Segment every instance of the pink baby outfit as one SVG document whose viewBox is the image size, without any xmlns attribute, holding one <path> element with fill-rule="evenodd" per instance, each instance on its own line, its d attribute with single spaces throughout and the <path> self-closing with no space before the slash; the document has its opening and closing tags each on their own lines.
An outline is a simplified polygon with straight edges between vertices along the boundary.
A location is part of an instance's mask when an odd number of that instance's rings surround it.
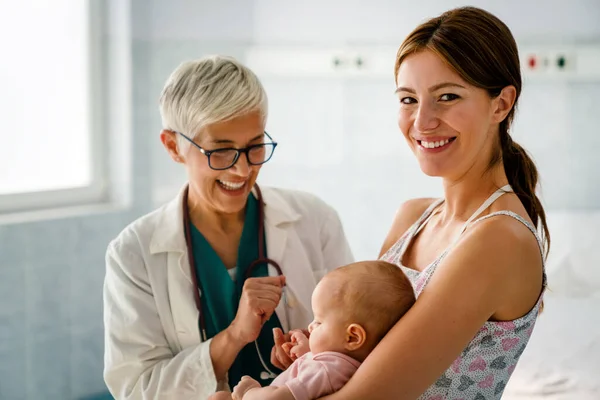
<svg viewBox="0 0 600 400">
<path fill-rule="evenodd" d="M 314 355 L 310 351 L 298 359 L 285 371 L 276 378 L 271 384 L 271 386 L 280 387 L 285 385 L 289 388 L 296 400 L 308 400 L 317 399 L 321 397 L 335 392 L 342 388 L 355 372 L 361 363 L 354 359 L 346 355 L 335 352 L 324 352 Z"/>
<path fill-rule="evenodd" d="M 452 365 L 425 393 L 420 396 L 419 400 L 499 400 L 515 367 L 529 340 L 542 304 L 542 293 L 535 305 L 526 315 L 511 321 L 487 321 Z M 449 247 L 432 263 L 421 272 L 402 266 L 402 258 L 411 241 L 427 223 L 438 207 L 443 203 L 443 198 L 433 203 L 413 225 L 380 259 L 399 265 L 412 283 L 417 298 L 423 291 L 443 259 L 451 250 L 453 246 Z M 483 220 L 501 215 L 515 219 L 526 226 L 537 239 L 543 259 L 543 246 L 535 228 L 518 214 L 510 211 L 501 211 L 476 219 L 485 210 L 499 197 L 505 193 L 513 191 L 508 184 L 491 195 L 465 224 L 461 234 L 469 227 Z M 546 287 L 546 275 L 544 271 L 543 278 L 543 287 Z"/>
</svg>

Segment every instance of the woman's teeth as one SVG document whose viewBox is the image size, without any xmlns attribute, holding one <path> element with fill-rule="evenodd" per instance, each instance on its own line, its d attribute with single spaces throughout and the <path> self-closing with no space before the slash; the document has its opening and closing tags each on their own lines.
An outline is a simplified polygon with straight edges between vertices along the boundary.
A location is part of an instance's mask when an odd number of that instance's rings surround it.
<svg viewBox="0 0 600 400">
<path fill-rule="evenodd" d="M 229 190 L 237 190 L 241 188 L 245 185 L 246 182 L 240 182 L 234 183 L 236 182 L 230 182 L 218 180 L 218 183 L 226 189 Z"/>
<path fill-rule="evenodd" d="M 444 139 L 446 140 L 431 142 L 427 142 L 422 140 L 420 143 L 421 145 L 422 146 L 426 148 L 435 148 L 443 146 L 449 143 L 451 139 Z"/>
</svg>

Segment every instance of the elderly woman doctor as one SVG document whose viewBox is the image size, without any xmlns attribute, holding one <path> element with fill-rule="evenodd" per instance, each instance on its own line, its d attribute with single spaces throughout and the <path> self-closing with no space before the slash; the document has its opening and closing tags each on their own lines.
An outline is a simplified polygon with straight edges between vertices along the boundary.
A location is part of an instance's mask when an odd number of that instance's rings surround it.
<svg viewBox="0 0 600 400">
<path fill-rule="evenodd" d="M 160 103 L 163 126 L 161 140 L 172 159 L 186 167 L 189 182 L 172 202 L 132 223 L 108 246 L 104 290 L 105 351 L 105 381 L 113 396 L 119 399 L 203 399 L 238 382 L 243 375 L 249 375 L 266 385 L 291 362 L 282 355 L 283 331 L 307 327 L 312 319 L 310 299 L 317 282 L 327 271 L 353 261 L 339 218 L 333 209 L 315 196 L 302 192 L 256 186 L 255 182 L 262 165 L 270 159 L 277 145 L 265 130 L 267 99 L 263 87 L 253 72 L 232 58 L 216 56 L 182 64 L 172 73 L 163 90 Z"/>
</svg>

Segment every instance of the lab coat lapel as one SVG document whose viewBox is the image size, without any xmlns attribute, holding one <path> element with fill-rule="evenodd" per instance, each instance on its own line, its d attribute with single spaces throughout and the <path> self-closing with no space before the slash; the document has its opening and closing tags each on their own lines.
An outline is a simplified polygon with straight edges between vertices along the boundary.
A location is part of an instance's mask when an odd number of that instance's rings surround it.
<svg viewBox="0 0 600 400">
<path fill-rule="evenodd" d="M 294 243 L 299 240 L 295 232 L 296 228 L 294 222 L 300 218 L 299 214 L 290 208 L 287 204 L 275 191 L 266 189 L 263 194 L 265 206 L 265 227 L 267 247 L 267 256 L 279 264 L 286 278 L 286 287 L 287 307 L 283 297 L 276 309 L 276 313 L 285 331 L 287 331 L 292 327 L 306 327 L 309 321 L 312 289 L 315 285 L 313 273 L 304 255 L 295 251 L 299 247 Z M 273 267 L 269 265 L 269 276 L 276 276 L 278 271 Z"/>
<path fill-rule="evenodd" d="M 194 298 L 194 286 L 189 276 L 189 262 L 186 253 L 167 252 L 168 262 L 168 275 L 167 279 L 169 296 L 174 325 L 180 344 L 184 348 L 200 343 L 200 335 L 198 323 L 199 315 Z"/>
<path fill-rule="evenodd" d="M 160 221 L 157 225 L 151 242 L 150 249 L 152 254 L 164 253 L 163 256 L 167 258 L 166 282 L 175 331 L 182 349 L 200 343 L 200 335 L 198 321 L 199 315 L 194 298 L 194 287 L 191 275 L 184 232 L 183 219 L 183 200 L 185 187 L 179 195 L 163 209 Z"/>
<path fill-rule="evenodd" d="M 284 262 L 283 257 L 283 252 L 285 248 L 287 240 L 287 234 L 286 230 L 266 223 L 265 220 L 265 227 L 267 246 L 267 256 L 276 261 L 281 265 Z M 288 320 L 284 302 L 282 297 L 275 311 L 283 328 L 284 332 L 288 332 L 290 324 Z M 278 274 L 277 270 L 271 265 L 269 265 L 269 276 L 277 276 Z"/>
</svg>

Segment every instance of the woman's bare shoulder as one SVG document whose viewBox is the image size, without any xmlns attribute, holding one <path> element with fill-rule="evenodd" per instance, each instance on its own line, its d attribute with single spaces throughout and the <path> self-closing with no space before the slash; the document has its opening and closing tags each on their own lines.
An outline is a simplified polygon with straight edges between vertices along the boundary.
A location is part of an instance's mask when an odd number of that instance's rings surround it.
<svg viewBox="0 0 600 400">
<path fill-rule="evenodd" d="M 420 217 L 427 209 L 430 206 L 439 199 L 433 198 L 416 198 L 408 200 L 401 204 L 396 212 L 390 229 L 387 235 L 381 250 L 380 256 L 384 254 Z"/>
</svg>

